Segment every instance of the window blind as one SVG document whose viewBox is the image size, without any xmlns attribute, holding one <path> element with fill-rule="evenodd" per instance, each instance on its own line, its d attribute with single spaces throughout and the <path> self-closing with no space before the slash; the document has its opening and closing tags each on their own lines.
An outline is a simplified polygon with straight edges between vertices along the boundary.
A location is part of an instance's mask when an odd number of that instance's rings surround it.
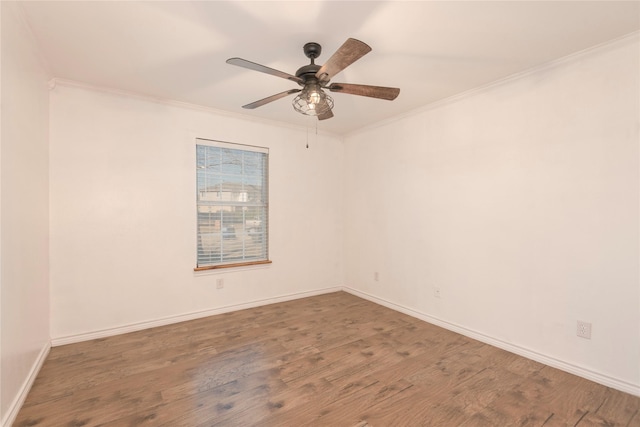
<svg viewBox="0 0 640 427">
<path fill-rule="evenodd" d="M 197 267 L 229 266 L 268 260 L 268 149 L 264 148 L 202 139 L 197 139 L 196 147 L 197 203 Z"/>
</svg>

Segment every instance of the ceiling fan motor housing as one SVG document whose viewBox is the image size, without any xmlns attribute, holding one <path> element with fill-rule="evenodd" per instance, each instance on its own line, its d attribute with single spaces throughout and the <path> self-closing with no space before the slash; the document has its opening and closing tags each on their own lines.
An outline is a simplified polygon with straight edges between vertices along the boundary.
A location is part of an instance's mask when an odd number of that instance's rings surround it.
<svg viewBox="0 0 640 427">
<path fill-rule="evenodd" d="M 311 79 L 317 80 L 316 75 L 317 71 L 321 68 L 319 65 L 314 64 L 310 64 L 302 67 L 297 70 L 295 76 L 299 77 L 305 81 L 305 83 Z"/>
</svg>

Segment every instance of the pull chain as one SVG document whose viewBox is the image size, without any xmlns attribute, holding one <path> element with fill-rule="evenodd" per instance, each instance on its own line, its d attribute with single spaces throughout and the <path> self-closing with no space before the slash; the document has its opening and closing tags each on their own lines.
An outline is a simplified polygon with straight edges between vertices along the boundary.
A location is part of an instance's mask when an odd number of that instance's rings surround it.
<svg viewBox="0 0 640 427">
<path fill-rule="evenodd" d="M 309 126 L 307 126 L 306 131 L 307 129 L 306 136 L 306 147 L 308 150 L 309 146 L 309 132 L 311 127 Z M 315 116 L 309 116 L 309 120 L 314 120 L 315 122 L 315 126 L 316 140 L 317 142 L 317 121 Z"/>
<path fill-rule="evenodd" d="M 318 138 L 318 121 L 315 116 L 311 116 L 310 119 L 315 121 L 315 142 L 317 142 Z M 308 126 L 307 125 L 306 132 L 306 147 L 308 150 L 309 146 L 309 131 L 310 127 Z"/>
</svg>

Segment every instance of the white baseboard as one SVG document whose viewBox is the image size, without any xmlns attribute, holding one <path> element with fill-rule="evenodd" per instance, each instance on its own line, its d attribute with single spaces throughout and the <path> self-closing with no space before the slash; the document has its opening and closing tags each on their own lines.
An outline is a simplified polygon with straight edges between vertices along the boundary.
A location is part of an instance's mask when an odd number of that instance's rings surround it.
<svg viewBox="0 0 640 427">
<path fill-rule="evenodd" d="M 563 361 L 534 351 L 517 345 L 512 344 L 464 327 L 389 301 L 364 292 L 347 287 L 343 287 L 344 291 L 367 300 L 449 330 L 510 352 L 544 364 L 581 377 L 614 389 L 628 393 L 633 395 L 640 396 L 640 386 Z"/>
<path fill-rule="evenodd" d="M 28 375 L 19 391 L 19 392 L 9 407 L 7 412 L 1 423 L 2 427 L 10 427 L 14 422 L 37 376 L 49 353 L 51 347 L 48 341 L 43 347 L 40 352 Z"/>
<path fill-rule="evenodd" d="M 316 290 L 283 295 L 276 297 L 252 301 L 252 302 L 231 305 L 213 309 L 194 312 L 148 321 L 95 331 L 92 332 L 53 338 L 51 342 L 53 347 L 101 338 L 138 331 L 150 328 L 182 322 L 224 313 L 246 309 L 276 303 L 324 294 L 344 290 L 341 286 L 333 287 Z"/>
</svg>

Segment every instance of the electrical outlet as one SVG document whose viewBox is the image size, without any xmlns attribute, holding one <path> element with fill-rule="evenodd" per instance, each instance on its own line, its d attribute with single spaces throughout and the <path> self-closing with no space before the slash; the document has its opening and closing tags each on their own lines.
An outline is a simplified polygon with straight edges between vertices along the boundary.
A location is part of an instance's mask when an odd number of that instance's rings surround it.
<svg viewBox="0 0 640 427">
<path fill-rule="evenodd" d="M 581 321 L 577 321 L 577 336 L 583 338 L 587 339 L 591 339 L 591 335 L 592 325 L 591 323 Z"/>
<path fill-rule="evenodd" d="M 216 285 L 217 289 L 223 289 L 224 287 L 224 279 L 220 278 L 216 279 Z"/>
<path fill-rule="evenodd" d="M 374 272 L 374 281 L 379 281 L 379 274 L 378 272 Z"/>
<path fill-rule="evenodd" d="M 441 298 L 441 291 L 439 287 L 434 287 L 434 297 L 437 298 Z"/>
</svg>

